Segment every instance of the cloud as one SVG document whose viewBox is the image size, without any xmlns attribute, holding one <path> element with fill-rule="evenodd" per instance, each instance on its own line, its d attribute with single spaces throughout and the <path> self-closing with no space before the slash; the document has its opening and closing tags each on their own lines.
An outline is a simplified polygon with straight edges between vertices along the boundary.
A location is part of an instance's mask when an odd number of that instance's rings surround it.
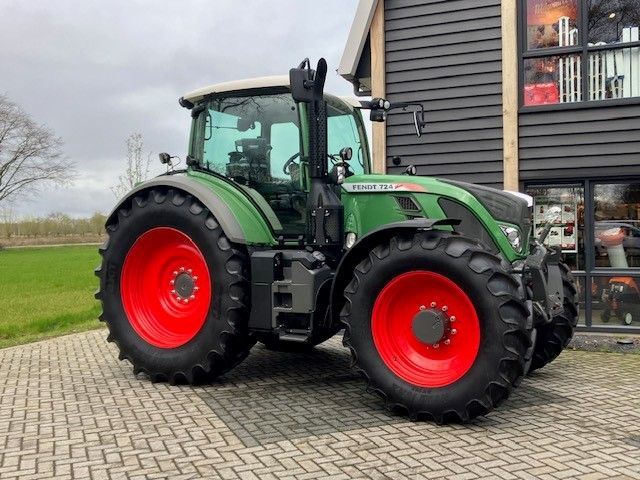
<svg viewBox="0 0 640 480">
<path fill-rule="evenodd" d="M 349 95 L 352 86 L 335 74 L 358 0 L 331 0 L 313 3 L 299 0 L 255 0 L 240 2 L 230 0 L 175 2 L 78 0 L 61 2 L 4 1 L 0 23 L 0 64 L 6 66 L 0 76 L 0 90 L 25 108 L 36 120 L 49 126 L 65 140 L 65 154 L 76 162 L 80 175 L 74 187 L 52 191 L 44 191 L 36 198 L 16 204 L 21 214 L 46 214 L 52 211 L 63 211 L 77 215 L 91 215 L 95 210 L 108 211 L 115 201 L 109 189 L 124 166 L 126 136 L 134 132 L 142 132 L 147 150 L 155 152 L 166 151 L 183 156 L 186 150 L 190 117 L 176 102 L 181 95 L 198 87 L 227 80 L 285 73 L 306 56 L 315 59 L 324 55 L 331 67 L 326 90 Z"/>
</svg>

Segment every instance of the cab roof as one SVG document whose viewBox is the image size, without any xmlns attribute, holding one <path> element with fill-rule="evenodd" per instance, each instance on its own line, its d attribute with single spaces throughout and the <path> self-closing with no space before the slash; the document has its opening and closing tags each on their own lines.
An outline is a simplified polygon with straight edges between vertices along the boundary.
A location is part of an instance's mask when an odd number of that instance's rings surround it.
<svg viewBox="0 0 640 480">
<path fill-rule="evenodd" d="M 268 76 L 232 81 L 215 84 L 200 88 L 190 92 L 183 96 L 184 99 L 193 103 L 198 101 L 204 97 L 211 94 L 264 88 L 285 87 L 290 87 L 290 80 L 288 75 L 280 75 L 278 76 Z"/>
<path fill-rule="evenodd" d="M 206 96 L 211 94 L 268 88 L 290 88 L 290 79 L 288 75 L 279 75 L 277 76 L 266 76 L 219 83 L 200 88 L 192 91 L 184 95 L 183 99 L 193 103 L 197 102 Z M 325 95 L 335 98 L 338 98 L 352 107 L 357 108 L 361 106 L 358 98 L 344 96 L 338 97 L 329 94 L 325 92 Z"/>
</svg>

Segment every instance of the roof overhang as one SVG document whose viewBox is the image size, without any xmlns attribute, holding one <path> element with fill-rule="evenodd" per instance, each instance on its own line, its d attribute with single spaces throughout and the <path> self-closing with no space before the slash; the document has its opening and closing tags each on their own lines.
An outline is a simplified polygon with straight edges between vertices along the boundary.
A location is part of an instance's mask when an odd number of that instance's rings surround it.
<svg viewBox="0 0 640 480">
<path fill-rule="evenodd" d="M 352 83 L 358 88 L 364 80 L 370 79 L 370 72 L 358 72 L 363 52 L 370 51 L 366 46 L 369 34 L 371 24 L 379 0 L 360 0 L 356 12 L 337 73 Z M 368 73 L 368 78 L 362 78 L 364 73 Z"/>
</svg>

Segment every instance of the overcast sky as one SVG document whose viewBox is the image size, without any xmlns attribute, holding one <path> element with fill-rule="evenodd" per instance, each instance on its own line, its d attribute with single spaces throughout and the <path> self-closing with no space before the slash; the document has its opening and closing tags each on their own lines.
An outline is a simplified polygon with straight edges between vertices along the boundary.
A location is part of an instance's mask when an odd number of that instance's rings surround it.
<svg viewBox="0 0 640 480">
<path fill-rule="evenodd" d="M 53 129 L 63 139 L 65 154 L 76 162 L 79 175 L 74 187 L 45 191 L 27 202 L 18 202 L 14 207 L 21 215 L 45 215 L 51 212 L 63 212 L 76 216 L 87 216 L 96 211 L 108 212 L 116 201 L 109 187 L 115 184 L 125 162 L 125 140 L 130 133 L 139 132 L 144 136 L 146 150 L 156 153 L 166 151 L 184 158 L 190 117 L 176 102 L 179 97 L 190 90 L 213 83 L 256 76 L 284 74 L 307 55 L 314 62 L 323 55 L 330 64 L 326 90 L 339 94 L 351 94 L 351 85 L 334 72 L 338 66 L 358 0 L 325 0 L 318 2 L 295 0 L 192 0 L 180 2 L 69 0 L 59 2 L 2 0 L 0 20 L 0 91 L 20 105 L 38 121 Z"/>
</svg>

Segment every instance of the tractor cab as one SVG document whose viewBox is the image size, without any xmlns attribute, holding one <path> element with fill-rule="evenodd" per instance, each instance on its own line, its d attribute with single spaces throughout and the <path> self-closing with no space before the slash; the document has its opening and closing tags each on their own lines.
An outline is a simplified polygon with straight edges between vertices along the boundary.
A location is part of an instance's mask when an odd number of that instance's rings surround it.
<svg viewBox="0 0 640 480">
<path fill-rule="evenodd" d="M 307 104 L 294 101 L 289 85 L 289 76 L 278 76 L 231 82 L 210 86 L 188 94 L 180 100 L 184 105 L 191 106 L 192 122 L 189 157 L 191 167 L 223 176 L 233 181 L 255 199 L 268 218 L 275 233 L 279 235 L 303 235 L 306 231 L 309 182 L 310 145 L 307 124 Z M 332 171 L 335 164 L 345 165 L 345 177 L 370 171 L 369 149 L 358 102 L 344 100 L 325 93 L 327 125 L 327 156 L 325 160 L 327 171 Z"/>
</svg>

